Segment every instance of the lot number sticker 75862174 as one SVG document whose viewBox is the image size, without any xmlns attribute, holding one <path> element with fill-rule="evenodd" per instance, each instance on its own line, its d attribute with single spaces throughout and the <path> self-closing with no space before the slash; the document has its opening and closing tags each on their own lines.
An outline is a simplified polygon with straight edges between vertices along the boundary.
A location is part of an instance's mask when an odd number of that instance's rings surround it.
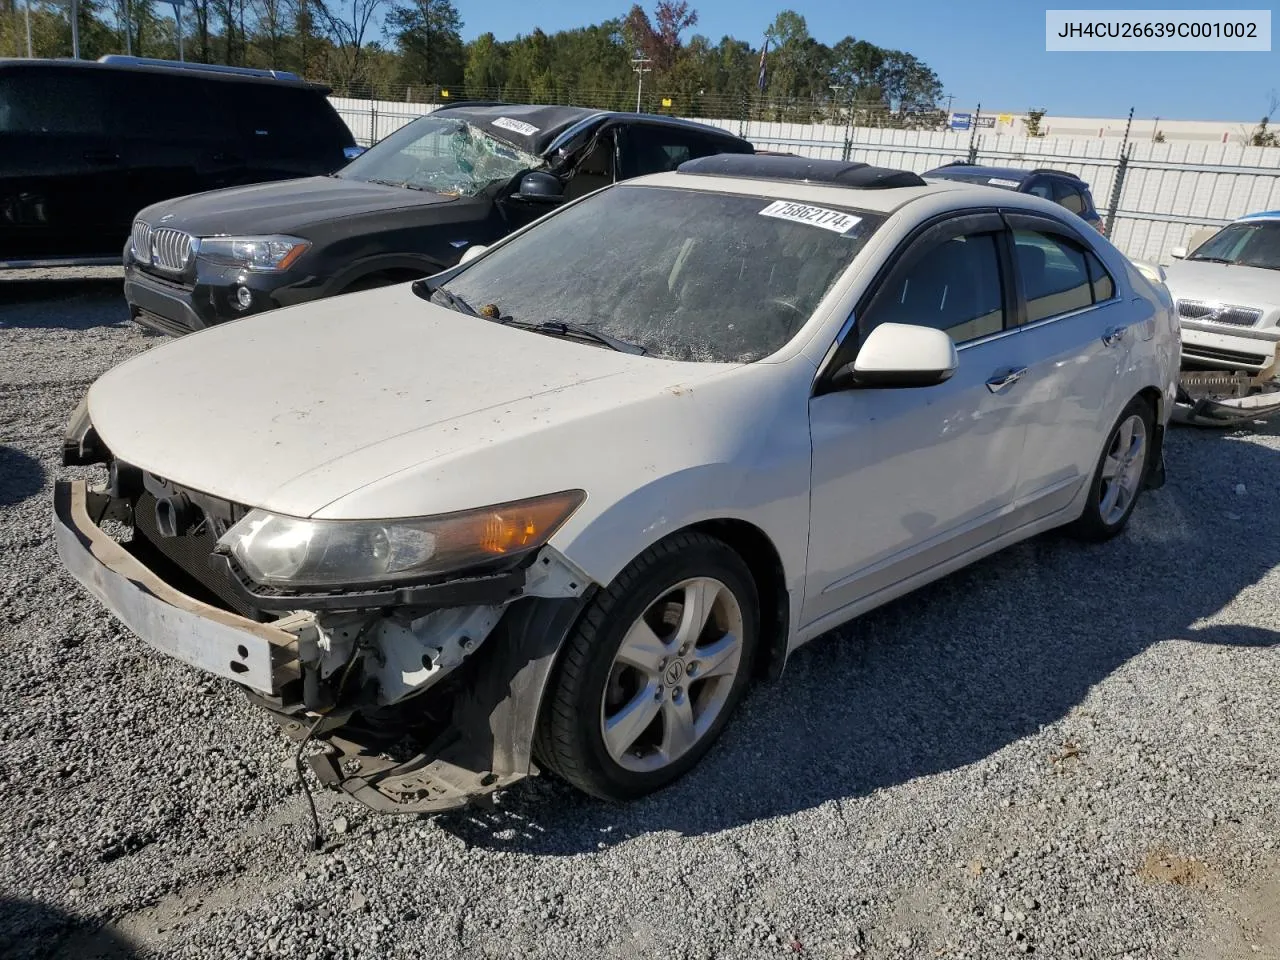
<svg viewBox="0 0 1280 960">
<path fill-rule="evenodd" d="M 862 218 L 849 213 L 788 201 L 779 200 L 772 203 L 760 211 L 760 215 L 802 223 L 839 233 L 845 233 L 860 222 Z"/>
</svg>

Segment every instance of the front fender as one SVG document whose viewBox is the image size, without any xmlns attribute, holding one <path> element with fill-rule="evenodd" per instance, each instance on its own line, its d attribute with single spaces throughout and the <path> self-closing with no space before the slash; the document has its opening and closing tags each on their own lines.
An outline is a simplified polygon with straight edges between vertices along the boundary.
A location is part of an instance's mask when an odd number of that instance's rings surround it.
<svg viewBox="0 0 1280 960">
<path fill-rule="evenodd" d="M 320 296 L 325 297 L 337 294 L 353 283 L 367 276 L 392 270 L 404 270 L 417 271 L 426 277 L 445 269 L 449 266 L 425 255 L 415 254 L 395 253 L 378 255 L 359 259 L 343 267 L 324 284 Z"/>
</svg>

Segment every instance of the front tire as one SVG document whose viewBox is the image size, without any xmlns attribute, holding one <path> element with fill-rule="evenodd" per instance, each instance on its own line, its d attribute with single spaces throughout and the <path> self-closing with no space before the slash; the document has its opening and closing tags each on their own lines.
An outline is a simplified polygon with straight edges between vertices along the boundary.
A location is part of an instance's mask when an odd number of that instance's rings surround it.
<svg viewBox="0 0 1280 960">
<path fill-rule="evenodd" d="M 1146 481 L 1154 436 L 1154 413 L 1149 403 L 1141 397 L 1135 397 L 1125 408 L 1110 432 L 1092 479 L 1084 512 L 1068 529 L 1075 537 L 1092 542 L 1101 542 L 1117 536 L 1127 525 Z"/>
<path fill-rule="evenodd" d="M 746 690 L 759 632 L 759 606 L 754 582 L 743 560 L 724 543 L 701 533 L 680 533 L 647 549 L 592 600 L 568 639 L 544 701 L 535 743 L 538 761 L 580 790 L 607 800 L 627 801 L 661 788 L 685 773 L 708 752 Z"/>
</svg>

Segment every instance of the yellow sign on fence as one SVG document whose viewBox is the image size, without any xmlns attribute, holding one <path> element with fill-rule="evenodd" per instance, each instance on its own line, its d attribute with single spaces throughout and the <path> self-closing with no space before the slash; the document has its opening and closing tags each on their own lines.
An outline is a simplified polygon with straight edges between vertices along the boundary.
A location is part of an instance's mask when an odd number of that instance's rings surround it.
<svg viewBox="0 0 1280 960">
<path fill-rule="evenodd" d="M 665 97 L 661 99 L 661 104 L 664 108 L 668 108 L 672 106 L 672 98 Z"/>
<path fill-rule="evenodd" d="M 441 89 L 440 94 L 441 98 L 449 98 L 450 94 L 449 90 L 445 89 Z"/>
</svg>

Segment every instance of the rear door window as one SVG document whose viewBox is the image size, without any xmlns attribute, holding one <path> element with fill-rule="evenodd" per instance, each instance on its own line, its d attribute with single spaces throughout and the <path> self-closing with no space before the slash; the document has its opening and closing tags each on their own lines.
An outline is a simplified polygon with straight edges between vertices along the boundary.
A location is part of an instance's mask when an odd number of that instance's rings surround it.
<svg viewBox="0 0 1280 960">
<path fill-rule="evenodd" d="M 198 77 L 193 77 L 130 72 L 118 74 L 113 80 L 121 95 L 118 103 L 145 104 L 147 108 L 119 112 L 121 134 L 129 139 L 192 142 L 214 142 L 224 144 L 235 135 L 230 119 L 224 110 L 209 97 L 208 88 L 214 85 Z"/>
<path fill-rule="evenodd" d="M 239 85 L 225 83 L 216 85 L 235 92 L 231 107 L 238 126 L 253 142 L 274 144 L 321 143 L 325 144 L 348 143 L 350 133 L 320 92 L 264 82 Z"/>
<path fill-rule="evenodd" d="M 1085 210 L 1085 204 L 1078 186 L 1063 180 L 1055 180 L 1053 184 L 1055 201 L 1069 211 L 1081 216 Z"/>
<path fill-rule="evenodd" d="M 106 132 L 107 100 L 101 71 L 79 68 L 56 69 L 43 68 L 0 72 L 0 133 L 60 135 L 101 135 Z"/>
<path fill-rule="evenodd" d="M 1053 188 L 1049 180 L 1045 178 L 1038 178 L 1031 180 L 1024 192 L 1036 196 L 1049 200 L 1054 200 Z"/>
</svg>

